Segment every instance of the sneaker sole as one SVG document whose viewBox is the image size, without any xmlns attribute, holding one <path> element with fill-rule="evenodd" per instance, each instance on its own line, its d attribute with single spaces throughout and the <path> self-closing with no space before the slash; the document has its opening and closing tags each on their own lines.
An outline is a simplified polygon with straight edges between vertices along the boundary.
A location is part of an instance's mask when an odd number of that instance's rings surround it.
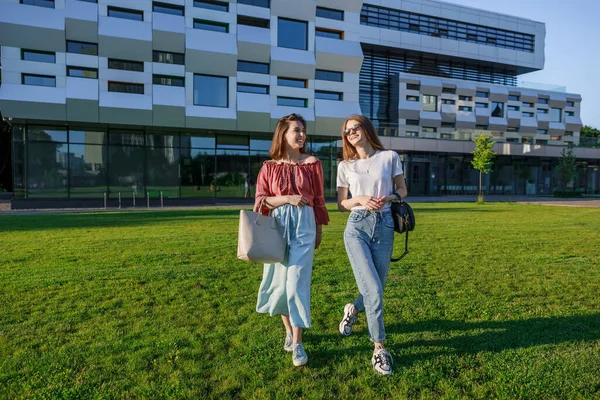
<svg viewBox="0 0 600 400">
<path fill-rule="evenodd" d="M 294 367 L 295 366 L 302 366 L 306 364 L 308 360 L 308 358 L 304 358 L 306 359 L 298 360 L 293 360 Z"/>
<path fill-rule="evenodd" d="M 284 348 L 283 346 L 284 351 L 288 352 L 292 352 L 293 351 L 293 347 L 289 347 L 289 348 L 284 346 Z"/>
<path fill-rule="evenodd" d="M 378 369 L 373 368 L 374 372 L 375 372 L 380 375 L 387 376 L 392 375 L 392 371 L 387 372 L 383 372 L 376 370 Z"/>
</svg>

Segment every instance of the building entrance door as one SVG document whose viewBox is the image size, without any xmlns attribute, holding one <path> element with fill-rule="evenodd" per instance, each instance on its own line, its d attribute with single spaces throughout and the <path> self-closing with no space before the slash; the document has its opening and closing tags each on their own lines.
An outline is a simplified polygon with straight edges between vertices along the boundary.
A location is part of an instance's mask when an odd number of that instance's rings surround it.
<svg viewBox="0 0 600 400">
<path fill-rule="evenodd" d="M 411 162 L 409 169 L 409 174 L 407 182 L 408 190 L 409 195 L 428 195 L 429 179 L 429 163 L 421 162 Z"/>
</svg>

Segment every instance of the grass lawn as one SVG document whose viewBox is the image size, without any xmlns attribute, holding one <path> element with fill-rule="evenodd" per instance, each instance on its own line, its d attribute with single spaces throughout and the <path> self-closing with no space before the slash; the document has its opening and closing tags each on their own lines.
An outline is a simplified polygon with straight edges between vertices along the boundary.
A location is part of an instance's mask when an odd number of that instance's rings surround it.
<svg viewBox="0 0 600 400">
<path fill-rule="evenodd" d="M 418 228 L 411 234 L 410 255 L 391 267 L 385 298 L 386 341 L 395 361 L 392 377 L 375 376 L 369 363 L 372 350 L 363 314 L 352 336 L 343 339 L 337 331 L 342 309 L 358 293 L 341 239 L 347 215 L 331 210 L 331 224 L 324 229 L 324 241 L 315 258 L 312 292 L 312 329 L 306 330 L 304 340 L 309 359 L 307 367 L 293 367 L 290 354 L 283 351 L 283 330 L 280 319 L 253 311 L 263 266 L 236 261 L 238 210 L 217 209 L 26 215 L 0 215 L 0 398 L 96 399 L 131 398 L 150 399 L 173 398 L 482 398 L 597 398 L 600 392 L 600 209 L 509 204 L 425 203 L 414 205 Z M 397 235 L 396 255 L 403 244 Z"/>
</svg>

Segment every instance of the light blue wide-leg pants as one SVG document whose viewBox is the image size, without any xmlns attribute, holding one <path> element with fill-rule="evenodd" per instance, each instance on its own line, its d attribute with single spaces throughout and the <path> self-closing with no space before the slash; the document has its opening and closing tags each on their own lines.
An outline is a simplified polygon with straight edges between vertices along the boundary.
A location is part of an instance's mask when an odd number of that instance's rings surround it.
<svg viewBox="0 0 600 400">
<path fill-rule="evenodd" d="M 316 237 L 316 226 L 313 208 L 308 206 L 298 207 L 286 204 L 273 210 L 272 216 L 278 219 L 286 229 L 288 247 L 285 258 L 282 263 L 270 264 L 264 264 L 263 277 L 259 289 L 256 310 L 261 313 L 267 313 L 273 316 L 278 314 L 289 315 L 291 326 L 301 328 L 307 328 L 311 327 L 310 312 L 310 289 Z"/>
</svg>

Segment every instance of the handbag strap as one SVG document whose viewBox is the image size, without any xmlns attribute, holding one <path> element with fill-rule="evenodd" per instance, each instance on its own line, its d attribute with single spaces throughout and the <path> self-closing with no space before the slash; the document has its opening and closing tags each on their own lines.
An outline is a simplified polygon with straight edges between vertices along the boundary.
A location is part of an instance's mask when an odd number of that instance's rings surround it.
<svg viewBox="0 0 600 400">
<path fill-rule="evenodd" d="M 409 232 L 410 231 L 406 230 L 405 243 L 405 249 L 402 255 L 396 258 L 392 257 L 390 261 L 395 262 L 399 261 L 406 256 L 409 253 L 408 246 Z M 403 201 L 400 195 L 396 192 L 392 193 L 397 197 L 399 202 L 402 203 Z"/>
</svg>

